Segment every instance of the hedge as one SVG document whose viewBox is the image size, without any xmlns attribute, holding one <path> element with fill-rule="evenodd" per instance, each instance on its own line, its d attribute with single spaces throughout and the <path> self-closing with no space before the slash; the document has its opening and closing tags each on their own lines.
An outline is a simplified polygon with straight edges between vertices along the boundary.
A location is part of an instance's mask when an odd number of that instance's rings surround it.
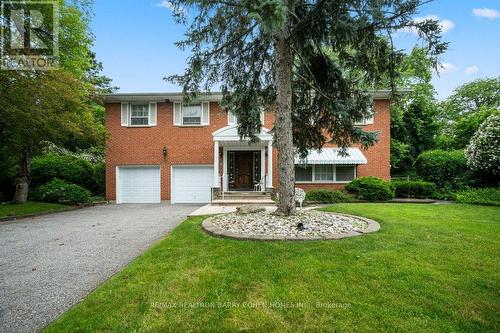
<svg viewBox="0 0 500 333">
<path fill-rule="evenodd" d="M 415 162 L 415 167 L 419 177 L 426 181 L 435 183 L 439 191 L 453 191 L 464 188 L 466 186 L 470 184 L 471 172 L 467 166 L 465 154 L 463 150 L 448 151 L 440 150 L 432 150 L 424 152 L 418 156 Z"/>
<path fill-rule="evenodd" d="M 104 193 L 104 170 L 103 163 L 94 165 L 88 161 L 71 155 L 64 155 L 49 154 L 35 157 L 32 162 L 32 179 L 31 186 L 36 187 L 43 185 L 56 178 L 81 186 L 98 195 Z"/>
<path fill-rule="evenodd" d="M 337 190 L 319 189 L 313 189 L 306 192 L 306 201 L 318 202 L 321 203 L 334 203 L 351 202 L 355 200 L 353 196 L 347 193 L 342 192 Z"/>
<path fill-rule="evenodd" d="M 399 198 L 430 198 L 434 197 L 437 190 L 437 188 L 435 184 L 431 182 L 419 181 L 392 181 L 391 183 L 395 190 L 395 196 Z"/>
<path fill-rule="evenodd" d="M 30 199 L 36 201 L 55 203 L 72 205 L 91 202 L 92 195 L 90 191 L 76 184 L 71 184 L 56 178 L 47 183 L 36 188 L 30 193 Z"/>
<path fill-rule="evenodd" d="M 346 190 L 350 193 L 354 194 L 358 200 L 376 201 L 386 201 L 395 197 L 394 189 L 390 183 L 379 178 L 370 176 L 369 176 L 356 179 L 346 185 Z"/>
</svg>

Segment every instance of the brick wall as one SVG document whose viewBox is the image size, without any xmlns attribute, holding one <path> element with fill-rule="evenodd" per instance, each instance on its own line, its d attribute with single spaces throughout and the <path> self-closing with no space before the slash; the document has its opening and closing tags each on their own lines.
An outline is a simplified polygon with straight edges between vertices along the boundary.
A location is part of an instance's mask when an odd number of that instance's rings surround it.
<svg viewBox="0 0 500 333">
<path fill-rule="evenodd" d="M 227 125 L 227 115 L 220 108 L 217 102 L 210 102 L 210 125 L 206 126 L 186 127 L 173 126 L 173 104 L 164 102 L 157 105 L 157 127 L 121 127 L 121 107 L 119 103 L 111 103 L 106 105 L 106 116 L 105 120 L 108 133 L 106 144 L 106 199 L 115 201 L 116 195 L 116 166 L 125 165 L 161 165 L 161 200 L 170 200 L 171 165 L 188 164 L 213 165 L 213 143 L 212 132 Z M 363 152 L 368 160 L 368 164 L 357 166 L 357 177 L 371 175 L 386 179 L 390 179 L 390 125 L 389 100 L 378 100 L 375 104 L 375 116 L 373 125 L 367 125 L 365 130 L 377 130 L 381 132 L 379 143 Z M 273 148 L 273 186 L 278 189 L 278 176 L 277 149 Z M 300 184 L 296 185 L 306 189 L 315 188 L 338 188 L 343 186 L 336 184 Z M 268 113 L 265 117 L 264 126 L 269 129 L 273 128 L 274 114 Z M 163 147 L 167 147 L 167 159 L 163 155 Z M 221 165 L 219 169 L 222 173 L 222 148 L 220 157 Z"/>
</svg>

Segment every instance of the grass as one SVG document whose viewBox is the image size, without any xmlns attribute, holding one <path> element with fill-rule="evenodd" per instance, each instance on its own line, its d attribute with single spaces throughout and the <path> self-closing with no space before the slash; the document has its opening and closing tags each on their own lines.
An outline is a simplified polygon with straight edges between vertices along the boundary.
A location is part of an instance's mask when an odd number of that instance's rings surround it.
<svg viewBox="0 0 500 333">
<path fill-rule="evenodd" d="M 208 236 L 200 230 L 201 217 L 188 219 L 170 234 L 47 328 L 47 332 L 99 331 L 132 332 L 182 331 L 209 332 L 254 331 L 260 332 L 335 331 L 500 331 L 500 263 L 500 208 L 460 205 L 363 204 L 337 204 L 327 210 L 367 216 L 380 222 L 382 229 L 377 233 L 335 241 L 293 242 L 261 242 L 230 240 Z"/>
<path fill-rule="evenodd" d="M 63 205 L 50 203 L 32 202 L 28 202 L 24 204 L 0 204 L 0 218 L 9 217 L 17 217 L 30 214 L 44 212 L 50 212 L 58 210 L 69 207 Z"/>
</svg>

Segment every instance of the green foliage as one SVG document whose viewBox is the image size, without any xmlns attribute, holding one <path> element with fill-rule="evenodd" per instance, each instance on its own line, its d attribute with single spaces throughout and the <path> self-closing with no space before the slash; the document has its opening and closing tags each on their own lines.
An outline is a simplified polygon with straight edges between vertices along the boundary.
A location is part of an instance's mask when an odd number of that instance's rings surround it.
<svg viewBox="0 0 500 333">
<path fill-rule="evenodd" d="M 466 164 L 466 158 L 463 150 L 450 151 L 436 150 L 432 150 L 424 152 L 418 156 L 415 165 L 418 176 L 422 178 L 423 180 L 435 183 L 440 191 L 447 190 L 458 190 L 468 184 L 471 174 Z"/>
<path fill-rule="evenodd" d="M 92 164 L 85 160 L 69 155 L 61 155 L 49 154 L 47 155 L 35 157 L 32 162 L 32 185 L 36 187 L 46 183 L 55 178 L 71 183 L 79 185 L 97 194 L 103 193 L 98 191 L 98 185 L 96 182 L 96 172 Z"/>
<path fill-rule="evenodd" d="M 376 201 L 386 201 L 394 198 L 395 193 L 392 184 L 376 177 L 368 176 L 356 179 L 351 182 L 346 186 L 346 190 L 350 193 L 354 194 L 358 200 Z"/>
<path fill-rule="evenodd" d="M 56 178 L 45 184 L 40 186 L 32 191 L 30 199 L 37 201 L 71 205 L 91 202 L 92 195 L 90 191 L 76 184 L 71 184 Z"/>
<path fill-rule="evenodd" d="M 306 201 L 309 201 L 323 203 L 339 203 L 352 202 L 356 200 L 353 197 L 347 193 L 335 190 L 321 189 L 313 189 L 306 192 Z"/>
<path fill-rule="evenodd" d="M 395 190 L 395 196 L 399 198 L 430 198 L 434 197 L 437 190 L 436 186 L 433 182 L 417 181 L 392 181 L 391 183 Z"/>
<path fill-rule="evenodd" d="M 500 113 L 496 108 L 481 107 L 476 111 L 465 114 L 447 126 L 445 131 L 438 136 L 436 140 L 436 146 L 443 149 L 447 150 L 462 149 L 466 148 L 470 141 L 481 125 L 488 117 L 494 114 L 500 114 Z"/>
<path fill-rule="evenodd" d="M 444 149 L 464 149 L 469 143 L 473 135 L 486 118 L 493 114 L 497 113 L 500 108 L 500 77 L 480 79 L 467 83 L 455 89 L 454 93 L 450 96 L 442 103 L 438 117 L 441 128 L 441 132 L 437 139 L 437 147 Z"/>
<path fill-rule="evenodd" d="M 496 177 L 500 177 L 500 114 L 493 114 L 486 119 L 472 138 L 466 150 L 467 156 L 467 162 L 468 166 L 477 171 L 490 174 Z"/>
<path fill-rule="evenodd" d="M 423 2 L 419 0 L 368 1 L 361 3 L 353 0 L 342 3 L 333 0 L 321 1 L 291 1 L 263 0 L 232 2 L 172 0 L 173 13 L 178 22 L 188 25 L 186 39 L 177 43 L 180 48 L 194 50 L 184 74 L 169 76 L 168 80 L 179 85 L 192 96 L 222 82 L 223 108 L 239 116 L 238 133 L 242 136 L 253 138 L 260 128 L 259 112 L 275 104 L 279 88 L 292 99 L 282 106 L 287 117 L 291 114 L 293 127 L 283 127 L 290 133 L 277 133 L 282 129 L 276 128 L 277 136 L 293 139 L 293 143 L 301 155 L 305 155 L 308 149 L 322 147 L 325 142 L 331 142 L 341 147 L 347 147 L 357 142 L 366 147 L 375 144 L 378 133 L 366 131 L 354 124 L 355 120 L 368 116 L 372 99 L 368 89 L 376 88 L 381 81 L 386 89 L 393 84 L 397 69 L 403 58 L 403 53 L 391 44 L 390 34 L 397 29 L 411 27 L 417 31 L 429 50 L 426 60 L 435 65 L 438 54 L 446 50 L 446 43 L 441 43 L 438 22 L 434 20 L 414 21 L 412 17 Z M 286 63 L 276 61 L 277 53 L 287 55 L 293 60 Z M 283 76 L 276 75 L 278 66 L 291 74 Z M 352 15 L 358 9 L 361 15 Z"/>
<path fill-rule="evenodd" d="M 460 203 L 469 204 L 479 205 L 494 206 L 500 206 L 500 188 L 483 188 L 481 189 L 470 189 L 458 192 L 455 196 L 455 200 Z"/>
<path fill-rule="evenodd" d="M 408 88 L 412 90 L 391 105 L 391 168 L 394 173 L 407 173 L 411 171 L 415 160 L 420 153 L 434 147 L 434 138 L 438 129 L 436 118 L 438 111 L 438 105 L 435 97 L 435 90 L 431 83 L 432 75 L 432 61 L 427 49 L 415 47 L 410 54 L 404 56 L 403 61 L 398 70 L 400 76 L 397 81 L 399 88 Z"/>
<path fill-rule="evenodd" d="M 103 196 L 105 193 L 105 165 L 104 161 L 99 163 L 95 164 L 93 170 L 93 182 L 94 180 L 96 186 L 94 192 L 97 195 Z"/>
<path fill-rule="evenodd" d="M 500 108 L 500 76 L 495 78 L 489 78 L 479 79 L 465 84 L 457 88 L 452 95 L 447 98 L 443 105 L 441 113 L 441 117 L 446 121 L 450 120 L 455 121 L 465 115 L 473 113 L 477 111 L 482 107 L 496 109 Z"/>
</svg>

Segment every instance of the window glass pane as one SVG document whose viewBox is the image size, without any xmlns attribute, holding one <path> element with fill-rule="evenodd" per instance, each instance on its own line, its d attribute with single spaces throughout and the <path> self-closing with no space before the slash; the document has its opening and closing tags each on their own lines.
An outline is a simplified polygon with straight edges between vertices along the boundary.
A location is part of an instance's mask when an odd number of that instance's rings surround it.
<svg viewBox="0 0 500 333">
<path fill-rule="evenodd" d="M 201 116 L 202 112 L 201 108 L 201 104 L 199 105 L 183 105 L 182 109 L 183 115 L 183 124 L 201 124 Z"/>
<path fill-rule="evenodd" d="M 333 165 L 315 165 L 315 181 L 333 181 Z"/>
<path fill-rule="evenodd" d="M 146 104 L 131 104 L 130 124 L 133 125 L 148 125 L 149 119 L 149 106 L 146 102 Z"/>
<path fill-rule="evenodd" d="M 355 166 L 351 165 L 337 165 L 336 168 L 336 181 L 350 181 L 354 179 L 355 173 Z"/>
<path fill-rule="evenodd" d="M 311 165 L 305 167 L 301 165 L 297 165 L 296 167 L 295 165 L 295 175 L 296 181 L 312 181 L 312 166 L 309 166 Z"/>
</svg>

